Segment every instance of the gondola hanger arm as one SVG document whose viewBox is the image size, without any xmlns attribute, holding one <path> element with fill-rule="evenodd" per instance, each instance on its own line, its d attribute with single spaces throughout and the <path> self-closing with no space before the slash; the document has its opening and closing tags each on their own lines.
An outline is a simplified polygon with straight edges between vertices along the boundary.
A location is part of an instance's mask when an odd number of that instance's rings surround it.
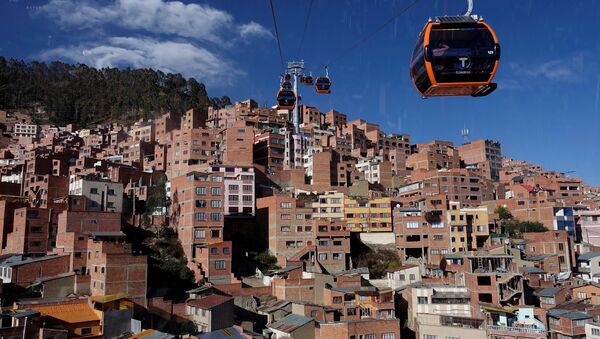
<svg viewBox="0 0 600 339">
<path fill-rule="evenodd" d="M 464 16 L 471 16 L 473 9 L 473 0 L 467 0 L 467 10 Z"/>
</svg>

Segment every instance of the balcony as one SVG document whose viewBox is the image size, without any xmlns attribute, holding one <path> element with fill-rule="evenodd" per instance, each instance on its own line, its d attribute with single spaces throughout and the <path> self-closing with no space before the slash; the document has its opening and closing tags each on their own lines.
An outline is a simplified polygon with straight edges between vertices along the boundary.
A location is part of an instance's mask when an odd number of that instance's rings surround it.
<svg viewBox="0 0 600 339">
<path fill-rule="evenodd" d="M 515 327 L 495 325 L 490 325 L 487 327 L 488 335 L 505 336 L 509 336 L 523 338 L 537 338 L 542 339 L 547 337 L 547 331 L 542 329 L 523 327 Z"/>
</svg>

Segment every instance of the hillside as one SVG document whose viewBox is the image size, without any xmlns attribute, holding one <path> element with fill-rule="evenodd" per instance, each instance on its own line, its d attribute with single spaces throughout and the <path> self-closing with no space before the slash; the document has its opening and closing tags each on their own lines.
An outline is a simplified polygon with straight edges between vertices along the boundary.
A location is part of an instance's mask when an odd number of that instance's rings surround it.
<svg viewBox="0 0 600 339">
<path fill-rule="evenodd" d="M 180 74 L 172 74 L 150 69 L 127 69 L 109 68 L 97 69 L 81 64 L 73 65 L 56 61 L 48 63 L 33 61 L 27 63 L 21 60 L 7 59 L 0 55 L 0 109 L 11 110 L 20 110 L 31 113 L 38 122 L 50 122 L 61 125 L 76 123 L 80 126 L 84 126 L 111 121 L 118 122 L 130 122 L 142 117 L 147 118 L 167 110 L 181 112 L 191 108 L 205 110 L 210 105 L 219 105 L 230 101 L 227 97 L 210 99 L 203 84 L 192 78 L 186 79 Z M 43 114 L 32 114 L 37 111 Z"/>
</svg>

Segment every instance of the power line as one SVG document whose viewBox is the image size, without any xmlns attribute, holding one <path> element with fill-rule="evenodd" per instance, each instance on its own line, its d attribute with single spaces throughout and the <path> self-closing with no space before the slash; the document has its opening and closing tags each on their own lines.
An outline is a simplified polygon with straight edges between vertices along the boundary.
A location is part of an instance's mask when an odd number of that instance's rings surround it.
<svg viewBox="0 0 600 339">
<path fill-rule="evenodd" d="M 378 33 L 391 23 L 397 18 L 404 14 L 421 0 L 414 0 L 409 4 L 401 10 L 391 17 L 380 26 L 373 31 L 362 38 L 330 60 L 328 63 L 329 64 L 340 59 L 350 52 L 352 51 L 367 41 Z"/>
<path fill-rule="evenodd" d="M 304 38 L 305 40 L 305 36 L 308 26 L 309 20 L 311 13 L 312 6 L 313 2 L 313 0 L 310 0 L 310 1 L 304 27 L 300 42 L 298 50 L 298 55 L 300 55 L 303 44 Z"/>
<path fill-rule="evenodd" d="M 279 32 L 277 23 L 276 16 L 273 4 L 273 0 L 269 0 L 274 25 L 277 43 L 280 59 L 282 70 L 284 70 L 285 69 L 284 64 L 284 60 L 279 37 Z"/>
</svg>

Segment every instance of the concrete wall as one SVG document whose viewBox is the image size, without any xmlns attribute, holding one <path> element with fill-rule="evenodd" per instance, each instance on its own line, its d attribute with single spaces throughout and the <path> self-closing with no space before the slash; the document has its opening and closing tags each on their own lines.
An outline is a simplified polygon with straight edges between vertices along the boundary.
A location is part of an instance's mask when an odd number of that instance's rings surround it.
<svg viewBox="0 0 600 339">
<path fill-rule="evenodd" d="M 383 232 L 379 233 L 360 233 L 360 240 L 364 243 L 368 245 L 395 245 L 395 234 L 392 232 Z"/>
</svg>

